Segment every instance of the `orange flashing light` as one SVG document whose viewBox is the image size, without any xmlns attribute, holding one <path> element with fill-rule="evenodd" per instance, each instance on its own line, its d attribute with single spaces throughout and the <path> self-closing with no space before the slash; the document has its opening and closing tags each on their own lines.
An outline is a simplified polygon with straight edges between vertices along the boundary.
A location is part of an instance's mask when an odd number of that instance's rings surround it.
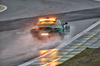
<svg viewBox="0 0 100 66">
<path fill-rule="evenodd" d="M 47 19 L 42 19 L 38 20 L 41 22 L 42 21 L 56 21 L 56 19 L 54 18 L 51 18 Z"/>
<path fill-rule="evenodd" d="M 56 22 L 40 22 L 41 24 L 46 23 L 51 23 L 51 24 Z"/>
</svg>

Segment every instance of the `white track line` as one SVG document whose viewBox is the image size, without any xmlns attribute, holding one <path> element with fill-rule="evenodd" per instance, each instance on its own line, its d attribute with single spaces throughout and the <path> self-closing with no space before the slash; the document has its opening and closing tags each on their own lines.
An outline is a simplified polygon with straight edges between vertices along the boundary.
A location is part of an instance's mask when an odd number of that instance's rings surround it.
<svg viewBox="0 0 100 66">
<path fill-rule="evenodd" d="M 100 0 L 93 0 L 96 1 L 100 2 Z"/>
</svg>

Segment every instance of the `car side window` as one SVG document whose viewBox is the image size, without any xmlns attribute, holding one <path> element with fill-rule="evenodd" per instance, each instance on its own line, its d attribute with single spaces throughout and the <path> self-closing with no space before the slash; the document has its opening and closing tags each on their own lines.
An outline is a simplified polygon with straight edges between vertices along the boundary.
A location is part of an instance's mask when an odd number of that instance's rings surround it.
<svg viewBox="0 0 100 66">
<path fill-rule="evenodd" d="M 61 24 L 60 20 L 57 20 L 56 23 L 57 25 L 61 26 Z"/>
</svg>

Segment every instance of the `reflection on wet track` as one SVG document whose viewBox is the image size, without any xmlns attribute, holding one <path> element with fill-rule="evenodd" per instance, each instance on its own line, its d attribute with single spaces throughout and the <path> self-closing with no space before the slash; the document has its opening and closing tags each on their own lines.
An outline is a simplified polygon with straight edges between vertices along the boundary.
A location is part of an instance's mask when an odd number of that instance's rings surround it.
<svg viewBox="0 0 100 66">
<path fill-rule="evenodd" d="M 40 64 L 40 66 L 48 66 L 46 65 L 51 66 L 55 66 L 59 63 L 56 61 L 60 58 L 56 58 L 58 54 L 58 49 L 50 49 L 46 50 L 40 50 L 40 55 L 42 52 L 42 54 L 49 51 L 56 51 L 46 57 L 41 59 L 40 61 L 39 59 L 39 62 L 33 64 L 32 66 L 34 66 Z M 51 63 L 46 63 L 49 62 Z M 43 64 L 45 65 L 42 65 Z"/>
<path fill-rule="evenodd" d="M 55 52 L 49 55 L 45 58 L 43 58 L 39 61 L 41 61 L 41 64 L 44 64 L 44 66 L 48 64 L 47 62 L 51 62 L 49 64 L 49 66 L 53 66 L 57 65 L 58 62 L 56 61 L 54 61 L 57 56 L 57 52 L 57 49 L 53 49 L 51 50 L 56 51 L 56 52 Z M 42 66 L 43 66 L 43 65 L 39 65 Z M 46 51 L 48 51 L 47 49 Z M 42 50 L 41 49 L 41 51 L 42 51 Z M 53 62 L 52 63 L 52 61 L 53 61 Z"/>
</svg>

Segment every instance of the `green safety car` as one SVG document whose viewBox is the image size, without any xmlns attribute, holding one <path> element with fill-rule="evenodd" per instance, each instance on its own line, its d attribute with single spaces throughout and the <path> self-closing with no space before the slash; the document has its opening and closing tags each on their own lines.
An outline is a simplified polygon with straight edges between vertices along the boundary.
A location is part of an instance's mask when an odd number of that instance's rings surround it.
<svg viewBox="0 0 100 66">
<path fill-rule="evenodd" d="M 60 38 L 63 38 L 65 34 L 69 33 L 70 29 L 70 27 L 67 22 L 62 22 L 59 20 L 55 18 L 43 18 L 38 20 L 40 21 L 32 27 L 34 28 L 31 29 L 31 33 L 33 37 L 41 38 L 46 37 L 54 37 L 54 35 L 58 35 L 62 37 Z"/>
</svg>

